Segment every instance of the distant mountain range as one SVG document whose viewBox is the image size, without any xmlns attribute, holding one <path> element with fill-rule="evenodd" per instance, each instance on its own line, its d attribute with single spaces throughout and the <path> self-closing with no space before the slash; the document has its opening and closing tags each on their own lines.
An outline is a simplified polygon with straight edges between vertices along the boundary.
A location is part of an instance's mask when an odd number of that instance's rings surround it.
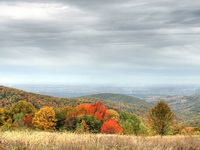
<svg viewBox="0 0 200 150">
<path fill-rule="evenodd" d="M 100 101 L 109 109 L 113 109 L 119 111 L 124 111 L 136 114 L 142 117 L 144 117 L 148 110 L 159 101 L 162 99 L 168 102 L 171 107 L 176 113 L 180 121 L 185 123 L 191 126 L 200 126 L 200 95 L 188 96 L 181 96 L 161 97 L 157 97 L 142 99 L 129 96 L 123 94 L 103 93 L 90 95 L 77 98 L 61 98 L 50 96 L 45 95 L 37 94 L 3 86 L 0 86 L 0 107 L 11 108 L 12 104 L 17 102 L 21 100 L 26 100 L 32 103 L 38 109 L 44 106 L 52 106 L 56 108 L 66 106 L 66 105 L 71 106 L 75 106 L 81 103 L 88 103 L 90 104 L 95 102 Z"/>
</svg>

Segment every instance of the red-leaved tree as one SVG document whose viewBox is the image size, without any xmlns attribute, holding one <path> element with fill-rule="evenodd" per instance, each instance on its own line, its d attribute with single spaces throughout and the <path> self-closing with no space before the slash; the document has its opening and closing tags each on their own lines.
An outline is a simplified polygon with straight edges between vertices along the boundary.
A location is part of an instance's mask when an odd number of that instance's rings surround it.
<svg viewBox="0 0 200 150">
<path fill-rule="evenodd" d="M 122 134 L 123 132 L 123 130 L 117 122 L 116 120 L 107 120 L 109 121 L 105 121 L 102 126 L 101 129 L 101 133 L 106 134 Z"/>
<path fill-rule="evenodd" d="M 25 117 L 23 119 L 23 124 L 28 127 L 31 127 L 32 125 L 32 121 L 33 117 L 30 115 L 25 115 Z"/>
<path fill-rule="evenodd" d="M 97 120 L 101 120 L 105 118 L 107 109 L 105 108 L 101 102 L 97 102 L 97 103 L 92 104 L 89 109 L 89 113 L 90 115 L 94 115 L 95 116 Z"/>
</svg>

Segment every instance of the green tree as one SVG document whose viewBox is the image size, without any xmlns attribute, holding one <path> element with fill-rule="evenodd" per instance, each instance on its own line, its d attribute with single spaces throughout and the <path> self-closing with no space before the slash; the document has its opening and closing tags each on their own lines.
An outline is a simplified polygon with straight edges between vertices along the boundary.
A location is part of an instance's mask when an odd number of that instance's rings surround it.
<svg viewBox="0 0 200 150">
<path fill-rule="evenodd" d="M 91 132 L 92 133 L 98 133 L 100 132 L 101 124 L 102 126 L 102 121 L 98 121 L 94 115 L 93 116 L 85 115 L 84 116 L 78 117 L 77 126 L 80 127 L 81 125 L 81 128 L 83 124 L 84 127 L 87 127 L 87 131 Z"/>
<path fill-rule="evenodd" d="M 67 107 L 60 108 L 60 109 L 56 111 L 56 116 L 57 120 L 56 129 L 65 129 L 69 130 L 67 129 L 71 130 L 76 128 L 76 118 L 78 114 L 78 113 L 77 109 L 69 106 L 65 106 Z"/>
<path fill-rule="evenodd" d="M 25 116 L 23 113 L 18 113 L 14 115 L 14 122 L 17 127 L 25 127 L 23 121 L 23 120 Z"/>
<path fill-rule="evenodd" d="M 155 133 L 161 135 L 161 136 L 166 135 L 170 128 L 174 123 L 175 115 L 171 110 L 171 109 L 166 102 L 162 101 L 160 101 L 157 105 L 150 109 L 148 115 L 148 122 L 153 131 L 155 131 Z"/>
<path fill-rule="evenodd" d="M 123 112 L 121 113 L 120 114 L 120 123 L 122 124 L 122 128 L 123 128 L 125 134 L 133 134 L 138 135 L 143 133 L 143 134 L 147 132 L 147 130 L 145 126 L 140 120 L 138 117 L 132 114 L 126 113 L 127 112 Z"/>
<path fill-rule="evenodd" d="M 11 113 L 14 115 L 18 113 L 21 113 L 25 115 L 27 114 L 34 115 L 36 111 L 36 110 L 32 103 L 25 101 L 20 101 L 12 105 L 11 109 Z"/>
</svg>

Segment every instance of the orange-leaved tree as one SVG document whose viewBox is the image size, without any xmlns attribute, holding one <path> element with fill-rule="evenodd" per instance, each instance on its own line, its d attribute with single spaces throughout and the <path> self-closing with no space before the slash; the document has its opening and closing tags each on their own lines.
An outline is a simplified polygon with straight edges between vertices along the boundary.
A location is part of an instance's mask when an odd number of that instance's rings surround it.
<svg viewBox="0 0 200 150">
<path fill-rule="evenodd" d="M 54 109 L 51 107 L 45 107 L 41 108 L 38 112 L 37 111 L 33 119 L 33 123 L 36 128 L 44 130 L 53 130 L 55 129 L 56 121 L 57 121 Z"/>
<path fill-rule="evenodd" d="M 123 130 L 117 122 L 116 120 L 108 120 L 104 122 L 101 128 L 101 133 L 110 134 L 122 134 L 123 132 Z"/>
<path fill-rule="evenodd" d="M 89 113 L 90 104 L 89 106 L 89 104 L 78 104 L 80 105 L 76 106 L 77 112 L 78 110 L 79 115 L 85 115 Z"/>
</svg>

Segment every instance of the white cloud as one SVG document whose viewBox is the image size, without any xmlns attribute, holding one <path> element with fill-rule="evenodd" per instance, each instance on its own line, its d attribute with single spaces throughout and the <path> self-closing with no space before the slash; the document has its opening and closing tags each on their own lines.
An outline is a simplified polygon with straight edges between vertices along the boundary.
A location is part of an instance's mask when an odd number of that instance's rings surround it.
<svg viewBox="0 0 200 150">
<path fill-rule="evenodd" d="M 0 14 L 1 20 L 4 19 L 9 20 L 13 19 L 20 20 L 27 20 L 25 19 L 32 20 L 45 20 L 54 19 L 54 15 L 58 14 L 59 12 L 69 8 L 68 6 L 64 6 L 61 4 L 56 4 L 36 3 L 17 3 L 14 5 L 10 5 L 3 3 L 4 4 L 0 4 Z"/>
</svg>

